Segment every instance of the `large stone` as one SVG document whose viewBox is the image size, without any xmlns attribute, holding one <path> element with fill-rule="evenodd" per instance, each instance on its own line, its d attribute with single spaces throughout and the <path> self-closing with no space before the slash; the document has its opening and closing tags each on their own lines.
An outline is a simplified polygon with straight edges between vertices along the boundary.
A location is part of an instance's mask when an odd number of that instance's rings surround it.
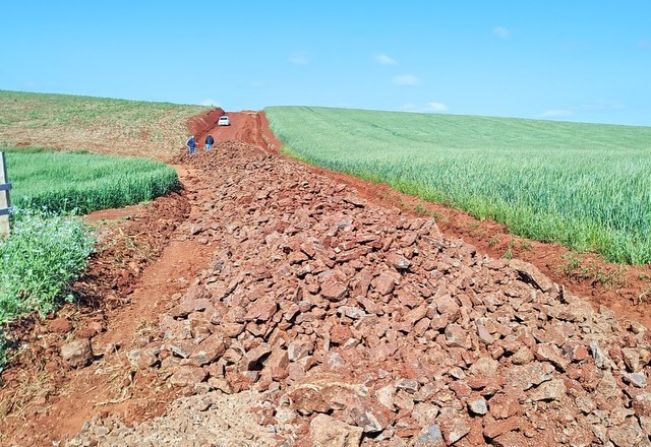
<svg viewBox="0 0 651 447">
<path fill-rule="evenodd" d="M 535 355 L 537 359 L 543 361 L 547 361 L 551 363 L 558 369 L 562 372 L 566 370 L 570 362 L 569 360 L 564 357 L 560 349 L 556 346 L 550 343 L 545 343 L 537 346 Z"/>
<path fill-rule="evenodd" d="M 445 444 L 441 430 L 438 425 L 434 424 L 424 428 L 418 435 L 416 439 L 415 447 L 441 447 L 445 446 Z"/>
<path fill-rule="evenodd" d="M 326 299 L 330 301 L 336 302 L 340 301 L 345 298 L 348 291 L 348 285 L 344 282 L 332 278 L 321 285 L 321 295 Z"/>
<path fill-rule="evenodd" d="M 226 345 L 223 336 L 220 334 L 213 334 L 202 341 L 193 351 L 189 358 L 192 362 L 198 366 L 206 365 L 220 358 L 226 352 Z"/>
<path fill-rule="evenodd" d="M 271 352 L 271 347 L 266 343 L 262 343 L 254 348 L 246 352 L 244 359 L 245 359 L 245 366 L 246 370 L 257 370 L 261 369 L 261 363 Z"/>
<path fill-rule="evenodd" d="M 180 366 L 169 379 L 170 384 L 178 386 L 192 386 L 202 382 L 206 379 L 207 375 L 206 371 L 202 367 L 190 366 Z"/>
<path fill-rule="evenodd" d="M 543 274 L 533 265 L 518 259 L 513 259 L 509 261 L 509 266 L 518 272 L 526 281 L 530 282 L 544 292 L 550 291 L 553 287 L 553 282 Z"/>
<path fill-rule="evenodd" d="M 449 324 L 445 330 L 446 342 L 447 346 L 451 347 L 455 347 L 467 349 L 471 348 L 472 344 L 467 330 L 463 329 L 460 325 L 454 324 Z"/>
<path fill-rule="evenodd" d="M 263 322 L 269 321 L 276 311 L 278 306 L 276 302 L 269 298 L 265 298 L 257 301 L 251 307 L 246 314 L 244 318 L 246 321 L 250 321 Z"/>
<path fill-rule="evenodd" d="M 393 276 L 383 271 L 375 280 L 375 284 L 374 286 L 378 293 L 382 295 L 387 295 L 393 292 L 396 284 Z"/>
<path fill-rule="evenodd" d="M 636 418 L 629 416 L 623 424 L 618 426 L 609 428 L 608 433 L 609 439 L 618 447 L 632 447 L 639 446 L 641 441 L 645 436 Z"/>
<path fill-rule="evenodd" d="M 448 445 L 453 445 L 469 433 L 470 429 L 470 426 L 467 419 L 460 415 L 444 418 L 440 422 L 441 427 L 444 438 Z"/>
<path fill-rule="evenodd" d="M 330 416 L 319 414 L 310 422 L 310 433 L 312 445 L 323 447 L 359 447 L 363 431 L 362 428 L 349 425 L 342 422 Z"/>
<path fill-rule="evenodd" d="M 470 411 L 473 415 L 485 415 L 488 410 L 486 401 L 483 397 L 479 397 L 468 401 L 468 407 Z"/>
<path fill-rule="evenodd" d="M 60 354 L 62 358 L 67 364 L 73 368 L 81 368 L 86 366 L 92 362 L 93 356 L 90 340 L 88 339 L 76 339 L 63 345 L 60 349 Z"/>
</svg>

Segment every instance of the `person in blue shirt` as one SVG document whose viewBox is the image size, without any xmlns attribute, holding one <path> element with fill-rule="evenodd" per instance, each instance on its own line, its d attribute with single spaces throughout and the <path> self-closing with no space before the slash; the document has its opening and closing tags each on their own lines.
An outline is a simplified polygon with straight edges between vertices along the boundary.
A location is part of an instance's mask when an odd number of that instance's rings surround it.
<svg viewBox="0 0 651 447">
<path fill-rule="evenodd" d="M 188 153 L 189 155 L 193 155 L 195 152 L 197 144 L 196 143 L 195 136 L 193 135 L 191 135 L 188 140 L 187 139 L 186 145 L 188 148 Z"/>
<path fill-rule="evenodd" d="M 210 151 L 212 148 L 214 144 L 214 138 L 212 135 L 208 134 L 206 137 L 205 142 L 205 151 Z"/>
</svg>

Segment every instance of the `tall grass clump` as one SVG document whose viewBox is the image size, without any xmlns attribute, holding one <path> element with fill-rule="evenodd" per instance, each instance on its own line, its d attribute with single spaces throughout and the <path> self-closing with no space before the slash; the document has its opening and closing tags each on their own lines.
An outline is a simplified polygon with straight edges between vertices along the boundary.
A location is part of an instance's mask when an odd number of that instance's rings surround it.
<svg viewBox="0 0 651 447">
<path fill-rule="evenodd" d="M 45 314 L 55 309 L 60 300 L 65 298 L 68 286 L 83 270 L 93 247 L 94 239 L 90 231 L 80 220 L 63 216 L 24 212 L 16 217 L 11 237 L 0 241 L 0 325 L 20 315 L 36 311 Z"/>
<path fill-rule="evenodd" d="M 82 214 L 102 209 L 116 208 L 149 200 L 180 188 L 176 170 L 160 162 L 142 158 L 108 156 L 79 152 L 51 152 L 36 148 L 8 151 L 8 163 L 11 177 L 14 187 L 12 198 L 15 205 L 19 208 L 45 210 L 49 212 L 76 212 Z"/>
<path fill-rule="evenodd" d="M 636 264 L 651 264 L 651 127 L 604 125 L 500 118 L 370 111 L 303 107 L 271 107 L 266 110 L 272 129 L 285 145 L 285 150 L 294 156 L 320 166 L 389 184 L 400 191 L 460 208 L 481 219 L 490 218 L 507 225 L 513 233 L 542 241 L 559 242 L 575 250 L 600 252 L 609 261 Z"/>
</svg>

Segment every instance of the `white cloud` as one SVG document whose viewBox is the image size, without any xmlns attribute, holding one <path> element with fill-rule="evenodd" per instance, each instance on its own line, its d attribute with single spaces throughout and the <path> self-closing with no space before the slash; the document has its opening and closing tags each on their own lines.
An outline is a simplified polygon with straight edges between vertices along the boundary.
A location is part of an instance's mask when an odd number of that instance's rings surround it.
<svg viewBox="0 0 651 447">
<path fill-rule="evenodd" d="M 580 111 L 597 112 L 605 111 L 620 110 L 625 109 L 625 106 L 621 102 L 615 101 L 596 101 L 591 103 L 585 104 L 576 109 Z"/>
<path fill-rule="evenodd" d="M 254 88 L 260 88 L 265 86 L 265 83 L 261 81 L 251 81 L 250 84 L 251 87 Z"/>
<path fill-rule="evenodd" d="M 639 48 L 644 49 L 651 49 L 651 40 L 643 40 L 639 42 Z"/>
<path fill-rule="evenodd" d="M 206 98 L 200 102 L 200 105 L 204 106 L 215 107 L 220 107 L 220 104 L 216 101 L 214 99 Z"/>
<path fill-rule="evenodd" d="M 393 83 L 397 85 L 404 86 L 416 86 L 421 84 L 421 80 L 417 76 L 410 74 L 402 74 L 404 75 L 393 76 Z"/>
<path fill-rule="evenodd" d="M 395 65 L 398 63 L 395 59 L 388 55 L 383 53 L 382 53 L 375 55 L 375 60 L 378 64 L 383 65 Z"/>
<path fill-rule="evenodd" d="M 549 118 L 559 118 L 568 117 L 574 115 L 574 113 L 572 110 L 560 109 L 551 109 L 553 110 L 548 110 L 542 113 L 540 117 Z"/>
<path fill-rule="evenodd" d="M 308 54 L 305 52 L 300 51 L 302 52 L 297 52 L 292 54 L 289 58 L 289 62 L 295 65 L 306 65 L 310 63 L 310 59 Z"/>
<path fill-rule="evenodd" d="M 500 26 L 498 26 L 493 29 L 493 34 L 499 38 L 503 39 L 507 39 L 511 37 L 511 33 L 507 28 Z"/>
<path fill-rule="evenodd" d="M 448 106 L 444 103 L 436 101 L 434 101 L 424 104 L 418 104 L 411 102 L 405 103 L 400 106 L 400 110 L 409 112 L 422 113 L 443 113 L 448 111 Z"/>
<path fill-rule="evenodd" d="M 437 112 L 444 112 L 448 111 L 448 109 L 447 105 L 441 102 L 433 101 L 428 103 L 428 108 L 430 111 Z"/>
<path fill-rule="evenodd" d="M 598 113 L 606 113 L 626 109 L 626 106 L 622 103 L 618 101 L 597 100 L 593 102 L 567 108 L 563 109 L 553 109 L 543 112 L 540 116 L 544 118 L 564 118 L 587 113 L 593 114 Z"/>
</svg>

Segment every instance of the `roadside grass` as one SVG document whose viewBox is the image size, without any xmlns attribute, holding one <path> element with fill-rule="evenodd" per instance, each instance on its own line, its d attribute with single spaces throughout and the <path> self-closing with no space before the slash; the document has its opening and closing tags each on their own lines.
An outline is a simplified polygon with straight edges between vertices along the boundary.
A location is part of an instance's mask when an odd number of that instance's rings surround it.
<svg viewBox="0 0 651 447">
<path fill-rule="evenodd" d="M 313 164 L 358 176 L 368 180 L 387 183 L 397 190 L 431 201 L 460 208 L 479 219 L 491 219 L 506 224 L 512 233 L 546 242 L 559 242 L 574 250 L 599 252 L 612 263 L 651 264 L 651 127 L 619 126 L 486 117 L 404 113 L 306 107 L 270 107 L 265 111 L 273 131 L 284 144 L 286 153 Z"/>
<path fill-rule="evenodd" d="M 182 146 L 187 136 L 186 121 L 191 117 L 209 109 L 208 107 L 90 97 L 5 91 L 0 90 L 0 142 L 16 146 L 42 146 L 50 148 L 75 150 L 84 149 L 111 154 L 145 156 L 167 160 L 176 155 L 178 148 Z"/>
<path fill-rule="evenodd" d="M 17 215 L 10 238 L 0 241 L 0 324 L 4 324 L 17 316 L 35 311 L 45 315 L 54 310 L 61 299 L 71 299 L 65 292 L 68 284 L 82 272 L 86 265 L 86 260 L 92 251 L 94 239 L 89 229 L 79 220 L 61 216 L 29 212 Z"/>
<path fill-rule="evenodd" d="M 14 150 L 7 150 L 7 162 L 11 180 L 14 186 L 12 193 L 12 202 L 19 209 L 43 210 L 48 212 L 85 214 L 96 210 L 120 207 L 152 199 L 181 187 L 174 169 L 160 162 L 146 159 L 121 157 L 75 152 L 53 152 L 35 148 Z"/>
</svg>

